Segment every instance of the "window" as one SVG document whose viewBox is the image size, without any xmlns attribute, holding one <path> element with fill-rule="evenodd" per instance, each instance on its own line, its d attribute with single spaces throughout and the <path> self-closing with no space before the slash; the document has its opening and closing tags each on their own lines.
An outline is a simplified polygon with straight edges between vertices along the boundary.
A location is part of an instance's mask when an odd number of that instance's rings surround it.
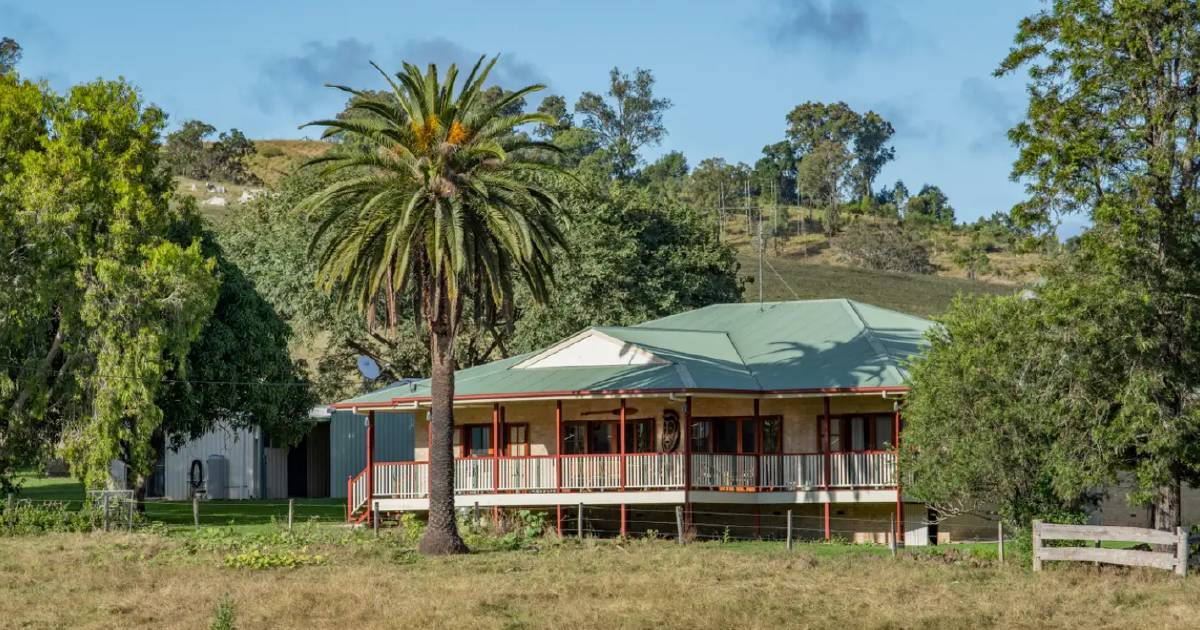
<svg viewBox="0 0 1200 630">
<path fill-rule="evenodd" d="M 525 457 L 530 455 L 528 436 L 528 424 L 523 423 L 505 424 L 506 434 L 506 455 L 512 457 Z"/>
<path fill-rule="evenodd" d="M 894 416 L 890 414 L 885 415 L 878 415 L 874 417 L 875 428 L 872 448 L 875 450 L 891 450 L 894 437 Z"/>
<path fill-rule="evenodd" d="M 586 433 L 587 423 L 583 422 L 571 422 L 564 423 L 562 437 L 563 441 L 562 448 L 562 454 L 585 454 L 587 450 Z"/>
<path fill-rule="evenodd" d="M 876 414 L 867 416 L 856 415 L 832 416 L 828 424 L 830 452 L 858 452 L 876 450 L 892 450 L 894 416 L 890 414 Z M 818 417 L 818 431 L 823 440 L 825 428 L 824 417 Z M 822 448 L 823 444 L 819 439 L 818 446 Z"/>
<path fill-rule="evenodd" d="M 783 449 L 782 418 L 766 418 L 762 420 L 762 453 L 781 453 Z"/>
<path fill-rule="evenodd" d="M 651 419 L 626 420 L 625 449 L 627 453 L 651 453 L 656 451 L 654 428 L 655 421 Z"/>
<path fill-rule="evenodd" d="M 616 433 L 617 423 L 605 421 L 588 422 L 588 453 L 593 454 L 606 454 L 618 452 L 618 445 L 616 437 Z"/>
<path fill-rule="evenodd" d="M 615 454 L 620 452 L 620 421 L 603 420 L 601 421 L 572 421 L 563 423 L 563 441 L 562 450 L 563 454 Z M 626 421 L 625 434 L 625 452 L 630 453 L 655 452 L 655 419 L 632 419 Z"/>
<path fill-rule="evenodd" d="M 463 425 L 462 430 L 463 437 L 461 441 L 463 450 L 462 457 L 483 457 L 492 455 L 492 425 L 477 424 L 475 425 Z"/>
<path fill-rule="evenodd" d="M 737 454 L 776 453 L 782 452 L 782 420 L 777 416 L 761 416 L 757 418 L 712 418 L 695 421 L 692 426 L 692 451 L 699 453 Z"/>
</svg>

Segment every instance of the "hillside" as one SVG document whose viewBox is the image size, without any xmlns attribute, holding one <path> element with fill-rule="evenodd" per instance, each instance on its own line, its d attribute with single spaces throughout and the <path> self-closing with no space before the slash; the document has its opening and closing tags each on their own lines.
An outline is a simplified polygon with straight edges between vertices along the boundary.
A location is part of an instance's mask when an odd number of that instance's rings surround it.
<svg viewBox="0 0 1200 630">
<path fill-rule="evenodd" d="M 766 257 L 764 267 L 763 300 L 770 301 L 829 298 L 849 298 L 891 309 L 927 317 L 941 313 L 958 293 L 1010 294 L 1018 290 L 1017 286 L 933 275 L 890 273 L 788 258 Z M 741 275 L 751 280 L 746 286 L 744 296 L 746 301 L 757 301 L 759 297 L 759 285 L 754 281 L 758 268 L 757 258 L 747 254 L 740 254 Z"/>
<path fill-rule="evenodd" d="M 322 154 L 328 149 L 330 143 L 310 140 L 254 140 L 257 153 L 248 159 L 247 165 L 251 173 L 257 177 L 261 183 L 242 185 L 225 182 L 206 182 L 183 177 L 177 178 L 177 192 L 181 195 L 196 199 L 203 215 L 218 223 L 222 221 L 242 203 L 243 194 L 255 195 L 276 184 L 285 176 L 309 160 Z M 219 185 L 224 191 L 208 191 L 209 183 Z"/>
<path fill-rule="evenodd" d="M 948 232 L 941 235 L 942 250 L 934 249 L 932 259 L 938 270 L 932 276 L 883 272 L 849 266 L 838 256 L 837 237 L 831 240 L 819 233 L 800 233 L 801 215 L 821 217 L 821 211 L 788 207 L 779 214 L 789 227 L 779 232 L 782 236 L 768 240 L 763 298 L 767 300 L 782 300 L 845 297 L 923 316 L 935 315 L 943 311 L 957 293 L 1008 294 L 1032 280 L 1043 257 L 1038 254 L 1020 254 L 1004 251 L 990 253 L 992 268 L 977 281 L 967 280 L 965 271 L 954 265 L 947 247 L 963 236 Z M 197 199 L 204 214 L 217 223 L 236 210 L 244 193 L 254 194 L 277 183 L 287 174 L 328 149 L 329 143 L 310 140 L 255 140 L 257 154 L 249 159 L 248 168 L 263 183 L 243 186 L 223 182 L 224 193 L 207 192 L 206 182 L 180 178 L 178 192 Z M 747 235 L 744 215 L 730 213 L 725 228 L 725 239 L 739 251 L 740 273 L 749 279 L 745 291 L 746 301 L 756 301 L 759 296 L 758 284 L 753 280 L 757 274 L 757 262 L 752 241 Z M 213 197 L 225 198 L 225 206 L 205 205 Z"/>
</svg>

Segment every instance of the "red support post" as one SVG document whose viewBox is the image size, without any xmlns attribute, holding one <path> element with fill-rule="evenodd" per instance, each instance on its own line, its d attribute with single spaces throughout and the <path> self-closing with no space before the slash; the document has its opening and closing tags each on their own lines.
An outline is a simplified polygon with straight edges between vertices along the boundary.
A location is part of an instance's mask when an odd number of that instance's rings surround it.
<svg viewBox="0 0 1200 630">
<path fill-rule="evenodd" d="M 625 444 L 626 430 L 626 401 L 622 397 L 619 402 L 619 453 L 620 457 L 619 480 L 621 491 L 625 490 L 626 482 L 626 448 Z M 622 508 L 622 515 L 624 515 L 624 508 Z"/>
<path fill-rule="evenodd" d="M 561 465 L 562 445 L 562 423 L 563 417 L 561 400 L 557 400 L 555 410 L 555 430 L 556 434 L 555 465 L 556 491 L 561 493 L 562 471 Z"/>
<path fill-rule="evenodd" d="M 562 443 L 562 400 L 556 400 L 555 411 L 555 432 L 556 436 L 555 459 L 555 472 L 556 492 L 561 493 L 562 489 L 562 469 L 561 465 Z M 556 504 L 556 524 L 557 534 L 562 537 L 562 504 Z"/>
<path fill-rule="evenodd" d="M 896 525 L 895 540 L 901 545 L 904 541 L 904 508 L 902 498 L 898 463 L 899 463 L 900 428 L 901 422 L 900 405 L 897 401 L 894 405 L 894 417 L 893 422 L 894 428 L 893 450 L 895 451 L 896 465 L 894 469 L 896 492 Z"/>
<path fill-rule="evenodd" d="M 826 492 L 826 500 L 824 504 L 824 536 L 826 541 L 831 540 L 830 516 L 831 508 L 829 498 L 830 478 L 831 474 L 830 457 L 831 441 L 830 437 L 831 421 L 831 401 L 829 396 L 825 396 L 823 400 L 824 410 L 824 431 L 822 432 L 823 486 Z"/>
<path fill-rule="evenodd" d="M 684 460 L 684 509 L 685 525 L 691 526 L 691 517 L 690 490 L 692 482 L 692 463 L 691 452 L 692 442 L 691 438 L 692 422 L 692 396 L 686 396 L 685 402 L 682 432 Z"/>
<path fill-rule="evenodd" d="M 500 407 L 499 403 L 493 403 L 492 426 L 492 436 L 493 476 L 492 491 L 494 493 L 499 491 L 499 451 L 500 411 Z"/>
<path fill-rule="evenodd" d="M 366 492 L 367 502 L 367 522 L 371 522 L 373 518 L 372 510 L 373 512 L 374 476 L 374 451 L 375 423 L 375 411 L 369 411 L 367 419 L 366 450 L 366 478 L 367 488 Z"/>
<path fill-rule="evenodd" d="M 755 430 L 755 446 L 754 487 L 756 492 L 761 490 L 760 467 L 760 462 L 762 449 L 762 445 L 761 441 L 762 437 L 760 415 L 760 400 L 756 397 L 753 401 L 753 415 Z M 756 511 L 756 523 L 758 517 Z"/>
<path fill-rule="evenodd" d="M 624 503 L 620 505 L 620 534 L 621 538 L 627 538 L 627 507 Z"/>
</svg>

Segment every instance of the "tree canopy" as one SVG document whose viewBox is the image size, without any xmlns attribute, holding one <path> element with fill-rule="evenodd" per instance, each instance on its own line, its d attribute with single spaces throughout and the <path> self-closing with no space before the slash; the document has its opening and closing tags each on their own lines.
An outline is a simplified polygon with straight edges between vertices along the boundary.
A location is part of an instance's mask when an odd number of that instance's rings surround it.
<svg viewBox="0 0 1200 630">
<path fill-rule="evenodd" d="M 156 399 L 172 366 L 183 367 L 190 347 L 213 308 L 217 290 L 214 261 L 204 256 L 199 242 L 174 242 L 169 234 L 181 215 L 169 204 L 171 185 L 166 169 L 160 168 L 160 133 L 166 118 L 159 109 L 145 106 L 136 90 L 124 82 L 99 81 L 75 86 L 63 97 L 9 74 L 0 77 L 0 129 L 5 130 L 0 167 L 6 170 L 0 196 L 0 249 L 6 258 L 0 268 L 0 299 L 8 306 L 0 315 L 0 479 L 7 480 L 15 465 L 41 453 L 60 440 L 76 475 L 93 487 L 107 482 L 110 460 L 122 459 L 137 472 L 146 473 L 151 462 L 150 438 L 164 419 Z"/>
</svg>

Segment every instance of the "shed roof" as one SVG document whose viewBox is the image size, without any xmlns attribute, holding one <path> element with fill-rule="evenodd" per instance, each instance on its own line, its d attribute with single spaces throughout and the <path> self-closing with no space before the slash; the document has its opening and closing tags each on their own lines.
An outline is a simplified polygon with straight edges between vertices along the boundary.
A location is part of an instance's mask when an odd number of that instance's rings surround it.
<svg viewBox="0 0 1200 630">
<path fill-rule="evenodd" d="M 926 319 L 845 299 L 714 305 L 627 327 L 592 327 L 544 349 L 459 371 L 456 375 L 456 400 L 649 392 L 695 392 L 770 393 L 899 389 L 905 388 L 905 360 L 926 348 L 925 333 L 934 323 Z M 429 400 L 429 379 L 389 387 L 339 403 L 339 407 L 384 405 Z"/>
</svg>

